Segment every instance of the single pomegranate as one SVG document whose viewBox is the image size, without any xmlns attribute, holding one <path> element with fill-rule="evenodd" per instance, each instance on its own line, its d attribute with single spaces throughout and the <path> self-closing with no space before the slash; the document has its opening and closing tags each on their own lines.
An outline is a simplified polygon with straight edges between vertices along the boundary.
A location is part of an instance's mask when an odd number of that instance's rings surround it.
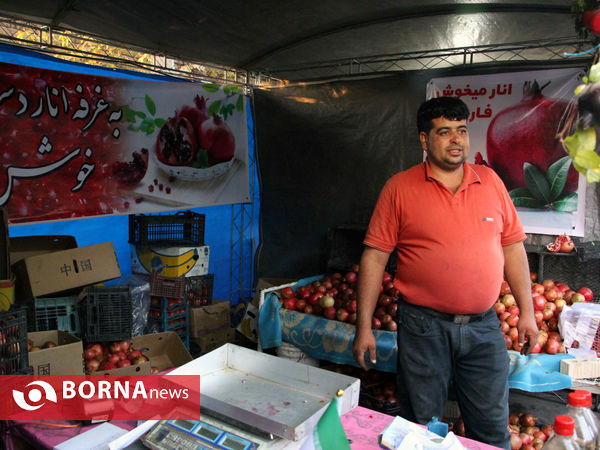
<svg viewBox="0 0 600 450">
<path fill-rule="evenodd" d="M 525 186 L 523 168 L 524 162 L 529 162 L 545 173 L 550 165 L 565 155 L 565 151 L 556 136 L 561 118 L 569 106 L 567 102 L 557 99 L 550 99 L 543 96 L 539 84 L 535 82 L 524 82 L 523 97 L 519 103 L 501 111 L 494 117 L 487 130 L 487 156 L 489 165 L 497 172 L 504 182 L 508 190 Z M 571 167 L 564 190 L 572 192 L 577 191 L 578 175 L 576 170 Z"/>
<path fill-rule="evenodd" d="M 159 161 L 169 165 L 180 166 L 186 166 L 191 164 L 196 154 L 197 147 L 196 140 L 196 135 L 193 127 L 189 120 L 183 116 L 177 116 L 168 120 L 160 130 L 156 144 L 156 151 Z"/>
<path fill-rule="evenodd" d="M 229 127 L 221 117 L 215 114 L 210 119 L 203 122 L 200 129 L 201 141 L 201 147 L 207 151 L 208 162 L 211 166 L 218 163 L 230 161 L 234 157 L 235 149 L 235 139 L 233 133 Z"/>
<path fill-rule="evenodd" d="M 197 95 L 195 96 L 194 101 L 195 106 L 184 105 L 183 107 L 176 112 L 176 117 L 185 117 L 192 125 L 196 134 L 196 141 L 200 143 L 200 137 L 199 133 L 202 123 L 210 118 L 206 105 L 206 99 Z"/>
<path fill-rule="evenodd" d="M 148 149 L 142 148 L 139 153 L 137 152 L 133 152 L 131 161 L 125 162 L 118 161 L 113 163 L 111 167 L 113 178 L 123 185 L 134 185 L 140 182 L 143 178 L 147 170 L 148 164 Z"/>
</svg>

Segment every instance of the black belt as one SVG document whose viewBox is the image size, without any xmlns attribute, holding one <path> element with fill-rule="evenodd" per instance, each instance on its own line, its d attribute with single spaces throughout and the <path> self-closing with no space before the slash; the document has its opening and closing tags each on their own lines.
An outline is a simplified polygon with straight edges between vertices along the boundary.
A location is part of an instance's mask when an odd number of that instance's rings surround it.
<svg viewBox="0 0 600 450">
<path fill-rule="evenodd" d="M 489 310 L 483 313 L 477 314 L 453 314 L 442 312 L 426 307 L 409 303 L 402 300 L 400 301 L 409 306 L 419 310 L 429 315 L 448 321 L 458 324 L 464 324 L 476 322 L 481 321 L 489 312 Z"/>
</svg>

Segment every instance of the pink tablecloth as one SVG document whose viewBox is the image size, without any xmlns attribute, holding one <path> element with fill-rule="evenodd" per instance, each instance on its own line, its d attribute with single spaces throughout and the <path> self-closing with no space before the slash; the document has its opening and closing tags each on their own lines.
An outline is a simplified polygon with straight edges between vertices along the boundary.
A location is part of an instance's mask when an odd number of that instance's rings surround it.
<svg viewBox="0 0 600 450">
<path fill-rule="evenodd" d="M 389 423 L 393 420 L 393 416 L 377 412 L 360 406 L 340 417 L 347 436 L 351 443 L 351 450 L 360 450 L 379 449 L 377 437 Z M 24 424 L 10 427 L 16 423 L 8 422 L 9 432 L 5 437 L 4 441 L 6 450 L 15 450 L 11 436 L 19 437 L 37 449 L 51 449 L 56 445 L 90 429 L 96 425 L 74 428 L 57 428 L 38 425 Z M 498 448 L 463 438 L 459 438 L 465 448 L 475 450 L 490 450 Z M 115 425 L 129 430 L 136 426 L 136 421 L 113 421 Z M 47 423 L 66 424 L 69 422 L 49 421 Z"/>
<path fill-rule="evenodd" d="M 377 412 L 360 406 L 355 408 L 341 417 L 341 421 L 347 436 L 351 443 L 350 445 L 352 450 L 359 450 L 380 449 L 377 442 L 377 437 L 392 420 L 394 417 L 383 413 Z M 460 437 L 459 439 L 465 448 L 475 450 L 496 450 L 499 448 Z"/>
</svg>

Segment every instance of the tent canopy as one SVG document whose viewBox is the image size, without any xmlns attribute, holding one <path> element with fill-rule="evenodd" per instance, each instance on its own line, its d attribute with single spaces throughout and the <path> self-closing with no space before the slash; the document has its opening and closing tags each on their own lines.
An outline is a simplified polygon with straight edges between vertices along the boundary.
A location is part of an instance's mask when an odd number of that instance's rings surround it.
<svg viewBox="0 0 600 450">
<path fill-rule="evenodd" d="M 492 0 L 385 0 L 373 2 L 340 0 L 292 0 L 283 2 L 276 0 L 215 2 L 206 0 L 146 0 L 142 2 L 95 0 L 6 0 L 0 3 L 0 15 L 28 20 L 57 29 L 84 33 L 113 42 L 148 50 L 187 61 L 211 64 L 294 81 L 361 73 L 374 73 L 392 70 L 432 68 L 464 62 L 492 62 L 502 60 L 542 60 L 562 56 L 564 49 L 578 40 L 570 0 L 530 0 L 526 1 Z M 406 68 L 406 61 L 421 61 Z M 538 49 L 552 47 L 549 54 Z"/>
</svg>

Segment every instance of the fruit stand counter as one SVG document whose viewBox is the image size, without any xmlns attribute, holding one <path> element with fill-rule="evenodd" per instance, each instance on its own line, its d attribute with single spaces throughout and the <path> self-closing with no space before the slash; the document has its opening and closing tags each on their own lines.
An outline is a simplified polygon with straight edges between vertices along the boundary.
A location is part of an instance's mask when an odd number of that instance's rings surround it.
<svg viewBox="0 0 600 450">
<path fill-rule="evenodd" d="M 262 348 L 266 349 L 280 346 L 285 341 L 297 347 L 311 357 L 340 364 L 348 364 L 356 366 L 352 354 L 352 344 L 356 327 L 351 324 L 282 308 L 277 297 L 273 293 L 269 293 L 260 306 L 259 319 L 259 333 Z M 514 351 L 509 351 L 510 362 L 509 387 L 532 392 L 541 392 L 558 390 L 571 387 L 571 377 L 560 373 L 560 359 L 571 357 L 565 354 L 532 354 L 526 357 Z M 396 372 L 397 332 L 374 330 L 377 346 L 377 363 L 375 369 L 386 372 Z M 321 275 L 300 280 L 295 286 L 307 284 L 319 279 Z"/>
</svg>

